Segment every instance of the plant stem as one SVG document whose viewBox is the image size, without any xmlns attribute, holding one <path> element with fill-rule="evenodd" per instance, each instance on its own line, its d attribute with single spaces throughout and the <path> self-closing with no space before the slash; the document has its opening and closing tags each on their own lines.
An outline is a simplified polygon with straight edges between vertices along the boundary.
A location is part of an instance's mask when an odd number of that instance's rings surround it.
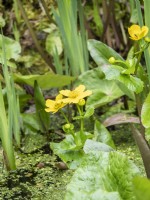
<svg viewBox="0 0 150 200">
<path fill-rule="evenodd" d="M 44 0 L 40 0 L 41 3 L 48 18 L 50 22 L 50 23 L 54 23 L 55 25 L 55 22 L 52 18 L 49 13 L 48 8 Z"/>
<path fill-rule="evenodd" d="M 80 129 L 83 133 L 84 129 L 84 120 L 85 119 L 81 118 L 80 123 Z M 80 106 L 77 104 L 76 103 L 78 111 L 81 117 L 82 115 L 83 117 L 83 106 L 82 108 L 81 106 L 82 110 L 81 108 L 80 110 Z"/>
<path fill-rule="evenodd" d="M 142 134 L 136 129 L 134 125 L 131 125 L 133 135 L 134 139 L 135 140 L 140 152 L 143 162 L 145 169 L 146 175 L 147 173 L 147 178 L 149 178 L 150 180 L 150 151 L 149 146 L 146 141 L 145 138 L 143 138 Z"/>
<path fill-rule="evenodd" d="M 61 110 L 60 111 L 61 113 L 65 119 L 68 124 L 70 124 L 70 123 L 64 112 Z"/>
</svg>

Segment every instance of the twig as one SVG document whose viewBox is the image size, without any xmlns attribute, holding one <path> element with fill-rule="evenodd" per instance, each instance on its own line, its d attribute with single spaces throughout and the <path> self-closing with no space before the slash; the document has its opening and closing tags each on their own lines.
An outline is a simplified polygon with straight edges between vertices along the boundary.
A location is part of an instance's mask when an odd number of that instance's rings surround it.
<svg viewBox="0 0 150 200">
<path fill-rule="evenodd" d="M 29 21 L 27 17 L 27 15 L 23 6 L 22 5 L 21 1 L 19 0 L 17 0 L 18 4 L 19 7 L 22 15 L 27 26 L 29 30 L 33 40 L 36 47 L 39 52 L 39 53 L 43 59 L 49 66 L 53 73 L 54 71 L 55 73 L 55 69 L 53 65 L 52 66 L 52 62 L 51 58 L 49 59 L 48 60 L 48 56 L 47 56 L 42 48 L 39 43 L 33 30 Z"/>
</svg>

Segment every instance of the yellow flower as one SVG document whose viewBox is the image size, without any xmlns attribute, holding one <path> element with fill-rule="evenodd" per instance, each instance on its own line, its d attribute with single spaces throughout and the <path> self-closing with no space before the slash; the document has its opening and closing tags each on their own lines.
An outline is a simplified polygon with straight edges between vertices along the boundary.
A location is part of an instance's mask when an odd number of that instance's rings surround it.
<svg viewBox="0 0 150 200">
<path fill-rule="evenodd" d="M 141 27 L 137 25 L 133 25 L 129 28 L 128 29 L 129 35 L 132 37 L 129 37 L 133 40 L 139 40 L 146 36 L 149 30 L 147 26 L 145 26 Z"/>
<path fill-rule="evenodd" d="M 46 100 L 46 107 L 49 107 L 44 109 L 46 110 L 44 111 L 49 112 L 56 113 L 57 111 L 66 105 L 66 103 L 62 102 L 62 97 L 64 97 L 60 94 L 56 96 L 55 101 L 53 100 L 49 100 L 51 99 Z"/>
<path fill-rule="evenodd" d="M 80 85 L 72 91 L 68 90 L 61 90 L 60 93 L 61 94 L 68 98 L 63 99 L 62 101 L 65 103 L 79 103 L 80 100 L 92 94 L 92 90 L 91 92 L 90 90 L 84 91 L 85 90 L 85 86 L 84 85 Z"/>
</svg>

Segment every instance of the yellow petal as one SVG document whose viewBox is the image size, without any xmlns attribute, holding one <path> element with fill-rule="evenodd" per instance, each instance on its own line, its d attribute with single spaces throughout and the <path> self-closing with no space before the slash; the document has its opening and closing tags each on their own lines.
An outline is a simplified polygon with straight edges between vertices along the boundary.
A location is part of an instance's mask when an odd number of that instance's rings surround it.
<svg viewBox="0 0 150 200">
<path fill-rule="evenodd" d="M 59 93 L 65 96 L 69 96 L 69 95 L 71 91 L 69 90 L 63 90 L 59 91 Z"/>
<path fill-rule="evenodd" d="M 58 94 L 56 97 L 56 101 L 60 100 L 64 97 L 63 96 L 62 94 Z"/>
<path fill-rule="evenodd" d="M 147 26 L 143 26 L 141 30 L 142 31 L 141 34 L 144 38 L 147 34 L 149 30 Z"/>
<path fill-rule="evenodd" d="M 132 37 L 135 33 L 136 34 L 140 33 L 141 29 L 140 30 L 140 26 L 136 25 L 132 25 L 132 26 L 128 28 L 129 35 Z"/>
<path fill-rule="evenodd" d="M 80 94 L 79 98 L 82 99 L 86 97 L 91 95 L 92 93 L 92 91 L 88 90 L 84 92 L 85 93 Z"/>
<path fill-rule="evenodd" d="M 47 100 L 46 101 L 46 107 L 54 106 L 55 102 L 55 101 L 49 99 Z"/>
<path fill-rule="evenodd" d="M 75 87 L 75 91 L 83 92 L 85 90 L 85 86 L 83 85 L 79 85 L 76 89 Z"/>
<path fill-rule="evenodd" d="M 45 108 L 46 113 L 47 112 L 51 112 L 51 109 L 49 108 Z"/>
</svg>

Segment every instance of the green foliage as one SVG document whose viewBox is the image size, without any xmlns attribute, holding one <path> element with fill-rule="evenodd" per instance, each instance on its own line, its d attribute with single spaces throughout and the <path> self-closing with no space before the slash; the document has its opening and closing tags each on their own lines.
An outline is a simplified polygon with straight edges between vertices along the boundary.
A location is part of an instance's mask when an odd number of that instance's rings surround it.
<svg viewBox="0 0 150 200">
<path fill-rule="evenodd" d="M 38 118 L 36 114 L 37 113 L 24 113 L 20 115 L 22 116 L 21 117 L 23 122 L 23 133 L 24 131 L 25 135 L 30 134 L 34 134 L 40 131 L 41 129 L 41 127 L 39 123 Z"/>
<path fill-rule="evenodd" d="M 107 152 L 114 151 L 114 149 L 106 144 L 101 142 L 98 142 L 93 140 L 87 139 L 84 145 L 83 149 L 86 154 L 92 151 L 102 151 Z"/>
<path fill-rule="evenodd" d="M 133 179 L 134 191 L 136 198 L 136 200 L 149 200 L 150 198 L 150 181 L 144 177 L 136 177 Z"/>
<path fill-rule="evenodd" d="M 54 74 L 50 72 L 47 73 L 43 75 L 24 75 L 14 74 L 14 80 L 19 83 L 22 83 L 27 84 L 33 87 L 34 87 L 34 83 L 35 79 L 37 81 L 39 86 L 40 86 L 40 88 L 44 89 L 48 89 L 58 87 L 62 87 L 69 84 L 75 79 L 74 77 L 62 75 Z"/>
<path fill-rule="evenodd" d="M 94 129 L 94 137 L 93 139 L 99 142 L 105 143 L 106 144 L 112 147 L 113 148 L 115 148 L 115 146 L 111 136 L 109 132 L 105 127 L 105 126 L 98 121 L 96 119 Z"/>
<path fill-rule="evenodd" d="M 7 62 L 7 65 L 11 67 L 16 67 L 15 64 L 16 63 L 11 62 L 10 59 L 18 60 L 16 59 L 18 59 L 20 55 L 19 55 L 21 52 L 21 47 L 19 43 L 19 42 L 16 41 L 10 38 L 3 36 L 0 34 L 0 56 L 1 54 L 0 59 L 0 63 L 4 64 L 4 59 L 1 58 L 3 58 L 2 49 L 2 42 L 6 43 L 5 44 L 5 54 Z M 2 41 L 3 40 L 5 41 Z"/>
<path fill-rule="evenodd" d="M 10 135 L 8 121 L 5 108 L 3 96 L 2 92 L 1 83 L 0 84 L 0 137 L 2 142 L 3 150 L 4 148 L 5 159 L 6 157 L 7 161 L 5 161 L 6 166 L 8 170 L 14 170 L 16 169 L 15 160 L 14 152 L 13 148 L 12 139 L 12 135 Z"/>
<path fill-rule="evenodd" d="M 118 200 L 131 200 L 135 199 L 133 192 L 132 184 L 132 180 L 139 172 L 135 165 L 130 161 L 128 160 L 126 156 L 117 152 L 109 152 L 111 153 L 105 152 L 93 151 L 86 155 L 80 167 L 76 171 L 70 183 L 67 187 L 67 192 L 64 200 L 70 200 L 70 199 L 74 200 L 78 199 L 79 200 L 89 199 L 94 200 L 104 200 L 102 199 L 111 200 L 109 199 Z"/>
<path fill-rule="evenodd" d="M 103 32 L 103 25 L 101 17 L 99 13 L 99 8 L 98 1 L 97 0 L 93 0 L 93 13 L 94 21 L 96 25 L 96 28 L 97 34 L 101 36 Z"/>
<path fill-rule="evenodd" d="M 114 80 L 108 80 L 104 79 L 104 75 L 99 66 L 98 68 L 91 70 L 81 74 L 78 79 L 77 83 L 79 83 L 83 84 L 90 90 L 92 90 L 92 95 L 88 97 L 88 99 L 86 105 L 87 109 L 89 107 L 95 107 L 95 108 L 106 104 L 118 98 L 124 94 L 122 92 L 116 84 Z"/>
<path fill-rule="evenodd" d="M 142 107 L 141 116 L 142 123 L 145 128 L 150 128 L 150 114 L 149 116 L 150 110 L 150 93 L 149 93 Z"/>
<path fill-rule="evenodd" d="M 54 16 L 58 25 L 61 35 L 64 47 L 64 49 L 66 60 L 69 60 L 70 71 L 68 71 L 68 73 L 73 75 L 74 76 L 78 75 L 83 72 L 87 70 L 88 70 L 89 65 L 88 60 L 88 53 L 86 43 L 86 33 L 84 27 L 82 6 L 80 0 L 79 1 L 57 0 L 58 7 L 58 11 L 57 11 L 53 9 Z M 77 19 L 77 12 L 79 9 L 80 30 L 81 28 L 80 32 L 78 32 Z M 67 66 L 68 65 L 64 66 L 67 67 Z"/>
<path fill-rule="evenodd" d="M 66 137 L 63 141 L 59 143 L 55 143 L 51 142 L 50 144 L 50 148 L 53 150 L 54 154 L 58 155 L 71 169 L 77 168 L 82 160 L 84 153 L 82 149 L 82 144 L 78 142 L 78 144 L 75 143 L 75 140 L 73 136 L 69 134 L 70 135 L 66 135 Z"/>
<path fill-rule="evenodd" d="M 150 15 L 150 1 L 146 1 L 146 0 L 144 2 L 144 10 L 145 24 L 149 29 L 150 31 L 150 23 L 149 19 Z M 150 84 L 150 47 L 147 48 L 149 49 L 146 49 L 144 53 L 145 53 L 145 58 L 148 75 L 149 81 Z M 142 13 L 141 9 L 140 9 L 140 5 L 138 6 L 137 7 L 137 8 L 141 10 L 140 11 L 141 12 L 137 12 L 141 15 L 142 18 Z M 150 37 L 150 32 L 149 30 L 148 37 Z M 140 19 L 139 22 L 140 24 Z M 135 0 L 137 1 L 139 0 Z M 140 2 L 138 3 L 140 4 Z"/>
<path fill-rule="evenodd" d="M 102 71 L 105 73 L 106 79 L 111 80 L 118 80 L 120 82 L 125 86 L 131 91 L 136 93 L 140 93 L 143 89 L 144 84 L 143 83 L 140 79 L 131 75 L 127 74 L 123 74 L 124 68 L 121 67 L 116 65 L 108 65 L 103 67 L 102 66 Z"/>
<path fill-rule="evenodd" d="M 123 60 L 123 58 L 115 51 L 114 50 L 103 43 L 99 41 L 92 39 L 90 40 L 88 40 L 88 48 L 93 59 L 99 67 L 100 66 L 101 66 L 105 64 L 109 64 L 109 61 L 108 61 L 110 57 L 113 57 L 118 60 Z"/>
<path fill-rule="evenodd" d="M 94 108 L 93 107 L 89 107 L 86 111 L 83 116 L 79 116 L 73 117 L 73 120 L 85 119 L 88 118 L 94 114 Z"/>
<path fill-rule="evenodd" d="M 37 81 L 35 81 L 34 86 L 34 98 L 36 109 L 36 113 L 38 120 L 39 124 L 40 122 L 41 127 L 41 131 L 44 132 L 48 133 L 49 128 L 50 124 L 50 120 L 49 113 L 48 113 L 44 110 L 45 108 L 45 100 L 43 96 L 42 92 L 39 86 L 38 85 Z"/>
<path fill-rule="evenodd" d="M 55 52 L 57 48 L 58 55 L 60 55 L 62 53 L 63 49 L 61 40 L 58 34 L 59 33 L 55 31 L 55 32 L 49 34 L 46 40 L 46 49 L 49 54 L 52 55 L 55 53 Z"/>
<path fill-rule="evenodd" d="M 110 57 L 114 57 L 116 61 L 117 60 L 120 60 L 120 62 L 123 62 L 123 58 L 112 49 L 106 45 L 101 42 L 94 40 L 89 40 L 88 43 L 88 47 L 91 55 L 94 60 L 98 66 L 101 66 L 101 69 L 105 74 L 107 80 L 115 80 L 119 81 L 119 84 L 118 85 L 122 91 L 130 97 L 134 96 L 133 95 L 132 92 L 140 93 L 143 89 L 143 82 L 139 79 L 138 78 L 131 75 L 129 74 L 133 72 L 134 68 L 134 66 L 128 69 L 117 65 L 111 65 L 108 60 L 109 60 Z"/>
</svg>

